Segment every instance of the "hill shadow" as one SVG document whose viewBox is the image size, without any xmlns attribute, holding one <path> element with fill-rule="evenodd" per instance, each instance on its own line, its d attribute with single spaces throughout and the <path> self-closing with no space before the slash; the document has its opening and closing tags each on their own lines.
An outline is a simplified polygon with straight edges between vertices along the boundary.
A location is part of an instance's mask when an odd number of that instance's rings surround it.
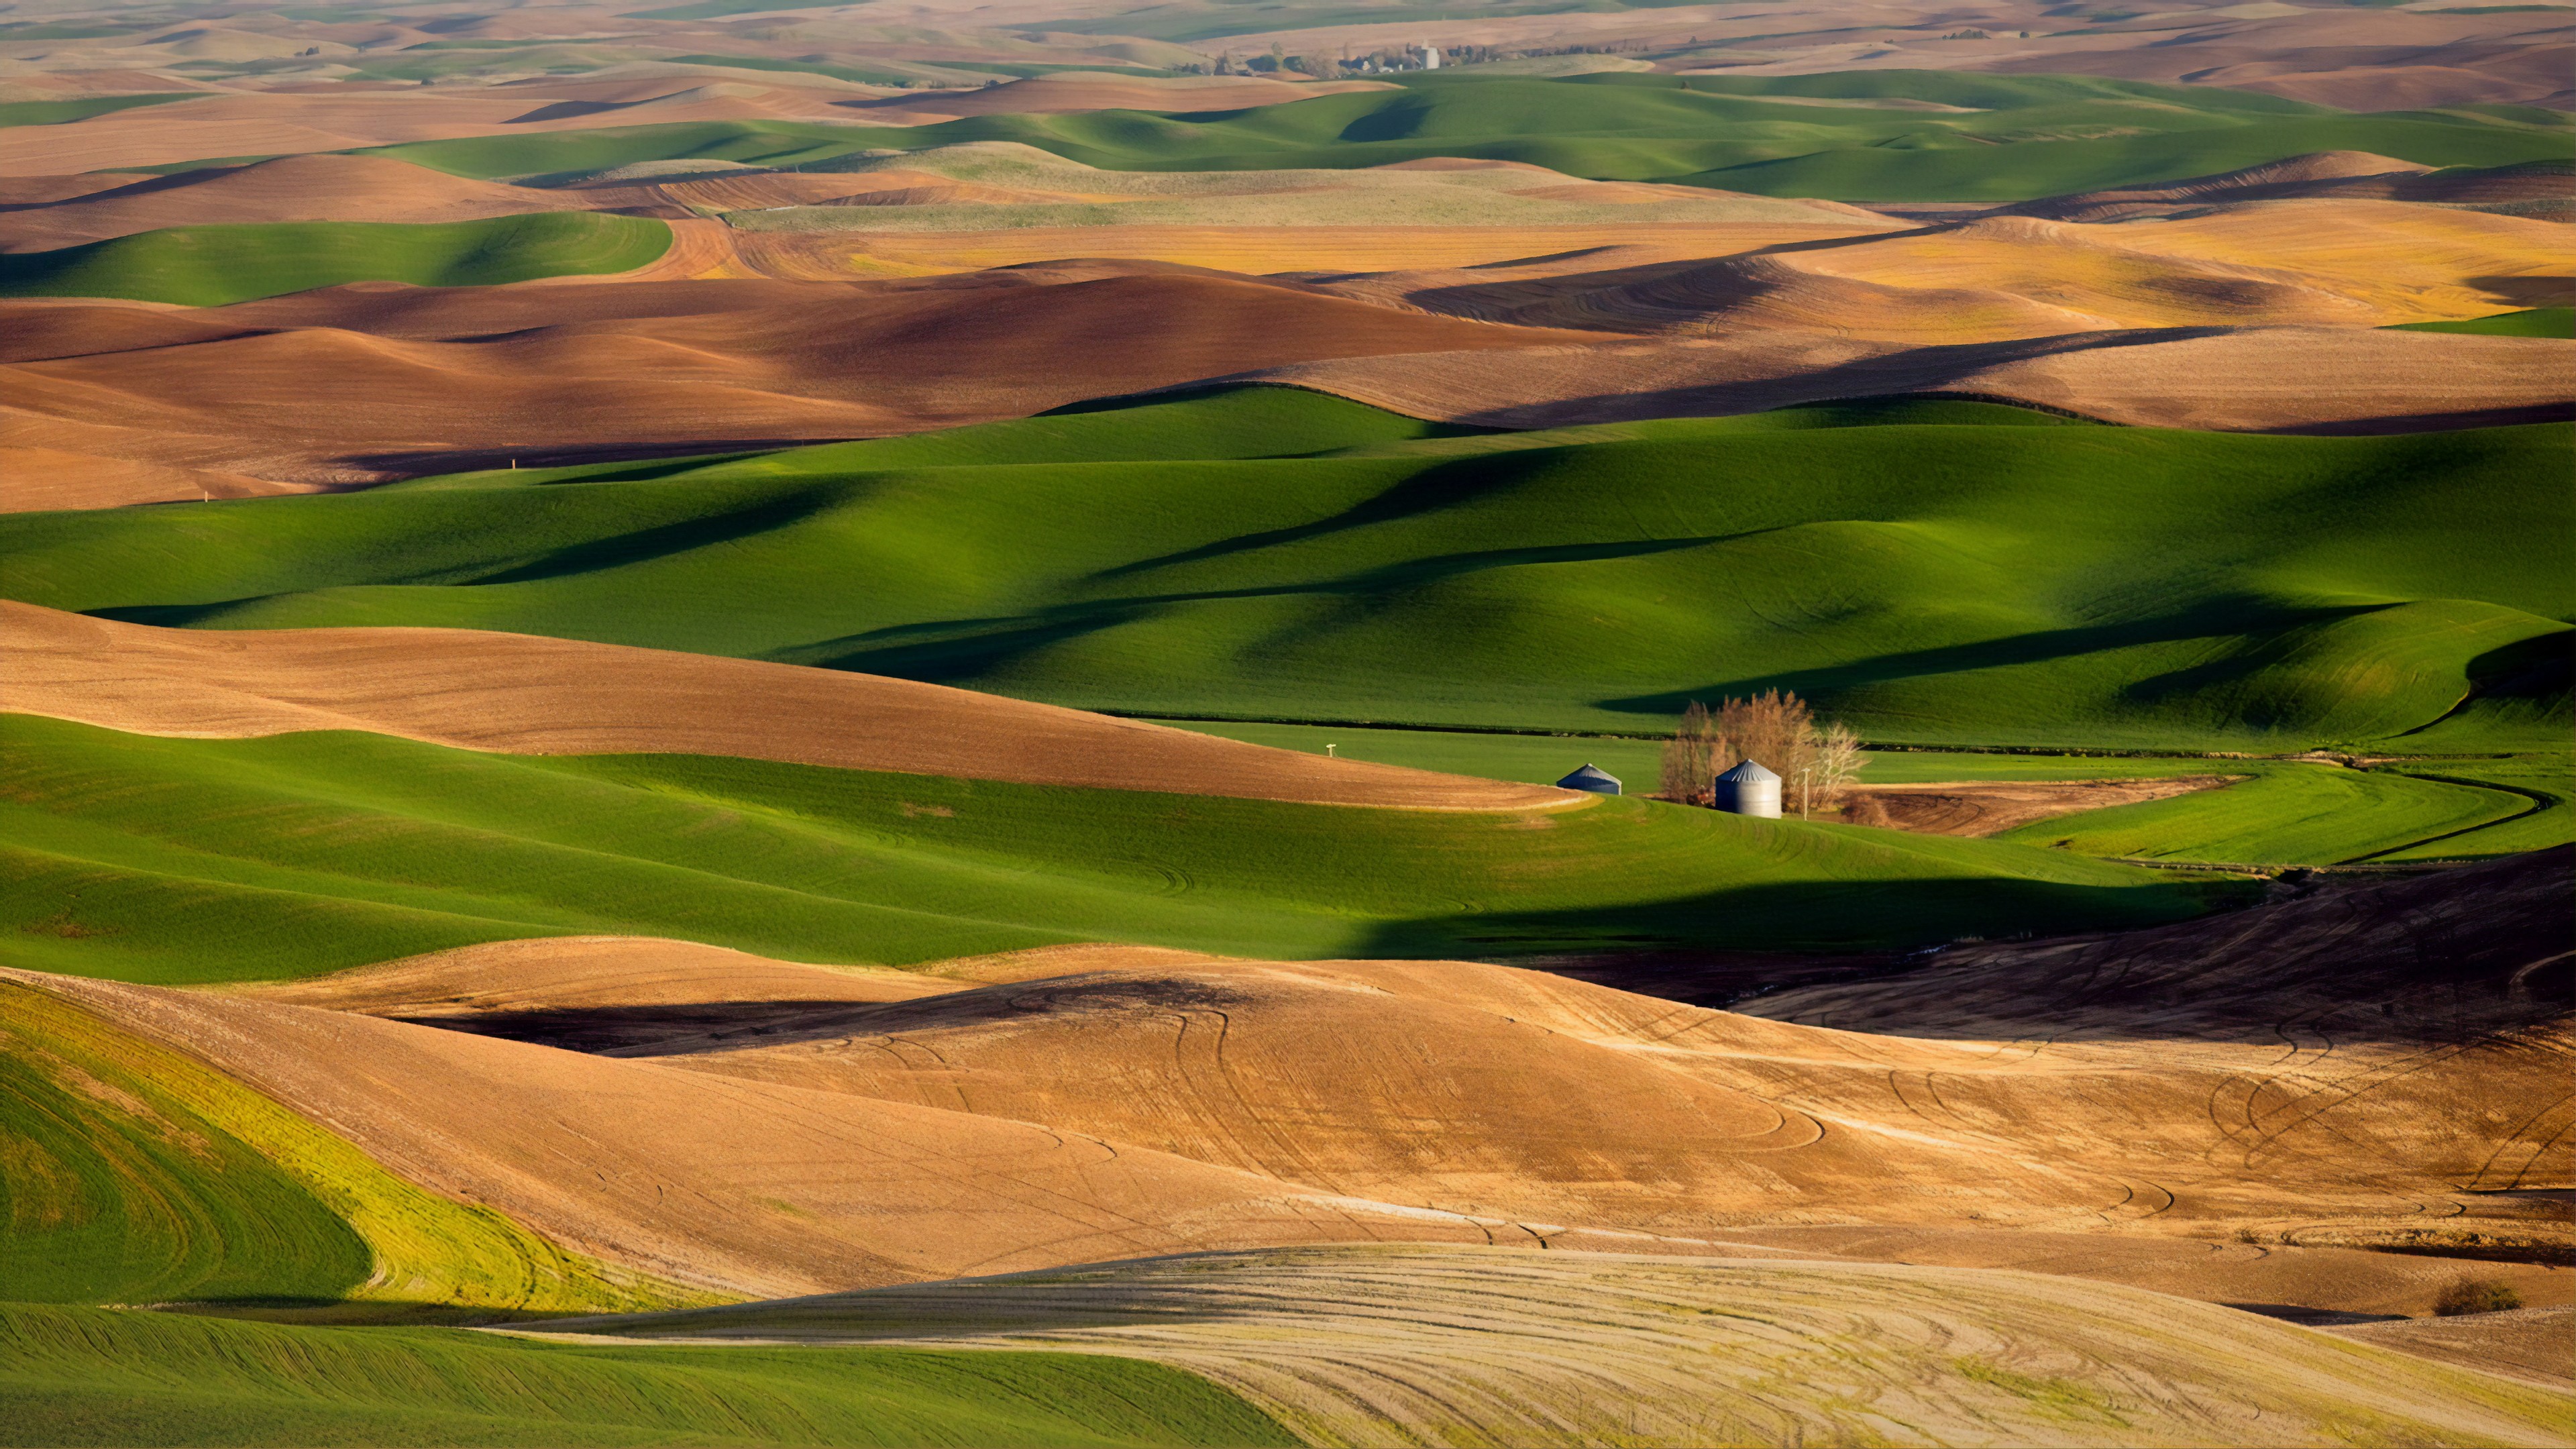
<svg viewBox="0 0 2576 1449">
<path fill-rule="evenodd" d="M 2256 903 L 2265 889 L 2259 882 L 2181 875 L 2119 886 L 2087 885 L 2004 876 L 1964 876 L 1765 883 L 1719 887 L 1687 898 L 1569 910 L 1467 913 L 1384 922 L 1353 955 L 1398 959 L 1453 957 L 1496 961 L 1575 954 L 1774 953 L 1780 960 L 1847 956 L 1856 970 L 1895 966 L 1894 955 L 1943 948 L 1957 942 L 2135 929 L 2162 925 Z M 1669 959 L 1663 973 L 1676 984 L 1686 984 Z"/>
<path fill-rule="evenodd" d="M 1600 709 L 1669 718 L 1693 702 L 1777 687 L 1813 699 L 1830 699 L 1841 692 L 1888 682 L 2014 666 L 2041 664 L 2137 646 L 2208 641 L 2250 645 L 2299 629 L 2356 617 L 2399 606 L 2386 604 L 2286 606 L 2262 599 L 2241 596 L 2207 600 L 2186 609 L 2149 619 L 2039 631 L 1969 643 L 1878 655 L 1844 664 L 1706 684 L 1693 688 L 1598 701 Z M 2211 685 L 2248 667 L 2223 660 L 2127 684 L 2130 696 L 2152 704 Z"/>
<path fill-rule="evenodd" d="M 1091 575 L 1096 580 L 1107 580 L 1279 546 L 1373 525 L 1398 521 L 1480 501 L 1520 486 L 1546 464 L 1542 453 L 1475 457 L 1438 464 L 1408 476 L 1387 489 L 1334 515 L 1303 524 L 1246 533 L 1180 551 L 1130 562 Z"/>
<path fill-rule="evenodd" d="M 1139 1011 L 1158 1014 L 1177 1008 L 1223 1010 L 1243 1004 L 1244 994 L 1214 983 L 1180 976 L 1125 975 L 1080 968 L 1058 977 L 972 987 L 899 1001 L 855 1002 L 844 999 L 782 999 L 613 1006 L 565 1006 L 394 1017 L 404 1023 L 596 1054 L 690 1055 L 847 1038 L 878 1038 L 926 1028 L 975 1026 L 1049 1015 L 1092 1015 Z"/>
<path fill-rule="evenodd" d="M 772 660 L 947 683 L 972 680 L 1051 647 L 1129 623 L 1174 606 L 1225 600 L 1310 596 L 1338 597 L 1368 604 L 1405 589 L 1499 568 L 1631 558 L 1700 547 L 1723 538 L 1708 536 L 1485 550 L 1415 559 L 1338 577 L 1235 589 L 1134 595 L 1055 606 L 1031 614 L 931 621 L 886 627 L 771 653 Z"/>
<path fill-rule="evenodd" d="M 2066 334 L 2026 339 L 1909 347 L 1782 375 L 1728 379 L 1650 390 L 1611 393 L 1500 407 L 1463 416 L 1459 421 L 1496 428 L 1544 428 L 1577 424 L 1751 413 L 1799 404 L 1885 395 L 1952 392 L 1963 382 L 2004 364 L 2103 349 L 2149 346 L 2226 335 L 2240 329 L 2218 325 Z M 2028 407 L 2022 398 L 1996 397 L 1997 401 Z"/>
<path fill-rule="evenodd" d="M 1756 1014 L 1787 1021 L 1896 1035 L 1948 1038 L 2047 1036 L 2059 1039 L 2259 1039 L 2281 1043 L 2379 1042 L 2441 1048 L 2508 1037 L 2536 1025 L 2564 1020 L 2576 995 L 2576 965 L 2566 947 L 2576 936 L 2576 894 L 2568 890 L 2576 847 L 2562 846 L 2490 863 L 2388 876 L 2284 876 L 2279 897 L 2232 916 L 2075 935 L 2056 940 L 1964 942 L 1921 963 L 1915 978 L 1834 986 L 1766 1003 Z"/>
</svg>

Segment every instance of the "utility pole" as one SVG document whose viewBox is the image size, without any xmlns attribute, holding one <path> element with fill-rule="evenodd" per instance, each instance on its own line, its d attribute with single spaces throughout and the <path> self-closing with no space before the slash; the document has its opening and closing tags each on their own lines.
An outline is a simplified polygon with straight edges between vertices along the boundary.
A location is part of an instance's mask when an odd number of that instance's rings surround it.
<svg viewBox="0 0 2576 1449">
<path fill-rule="evenodd" d="M 1813 766 L 1802 766 L 1798 772 L 1800 786 L 1801 816 L 1802 821 L 1809 820 L 1809 777 Z"/>
</svg>

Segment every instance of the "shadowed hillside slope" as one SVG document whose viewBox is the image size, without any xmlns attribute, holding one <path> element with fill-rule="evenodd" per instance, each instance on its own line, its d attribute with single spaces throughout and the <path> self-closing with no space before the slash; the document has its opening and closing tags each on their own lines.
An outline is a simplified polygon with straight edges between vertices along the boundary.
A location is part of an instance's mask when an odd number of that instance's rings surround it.
<svg viewBox="0 0 2576 1449">
<path fill-rule="evenodd" d="M 1107 393 L 1126 393 L 1259 367 L 1345 356 L 1579 343 L 1594 334 L 1507 327 L 1393 310 L 1276 282 L 1151 263 L 1064 264 L 901 282 L 674 281 L 507 288 L 346 287 L 185 314 L 82 302 L 0 302 L 0 444 L 238 471 L 315 485 L 535 461 L 734 450 L 808 439 L 871 436 L 1025 415 Z"/>
<path fill-rule="evenodd" d="M 2576 965 L 2567 949 L 2576 925 L 2568 888 L 2576 873 L 2576 848 L 2560 847 L 2490 863 L 2381 883 L 2310 882 L 2298 897 L 2221 918 L 2111 936 L 1953 946 L 1922 969 L 1884 982 L 1804 988 L 1744 1004 L 1743 1010 L 1783 1021 L 1922 1036 L 1983 1036 L 2024 1031 L 2043 1018 L 2061 1038 L 2240 1037 L 2256 1023 L 2288 1040 L 2413 1039 L 2430 1047 L 2478 1042 L 2566 1011 L 2576 996 Z M 2526 1147 L 2571 1166 L 2574 1149 L 2556 1140 L 2576 1106 L 2573 1095 L 2534 1102 Z"/>
<path fill-rule="evenodd" d="M 2213 205 L 2297 198 L 2319 198 L 2413 202 L 2564 219 L 2576 208 L 2576 167 L 2561 159 L 2495 167 L 2462 166 L 2438 169 L 2366 153 L 2332 152 L 2294 158 L 2216 175 L 2041 199 L 2002 208 L 2009 213 L 2091 222 L 2171 215 Z"/>
<path fill-rule="evenodd" d="M 2576 1353 L 2576 1305 L 2558 1305 L 2434 1319 L 2407 1319 L 2343 1326 L 2334 1331 L 2341 1337 L 2476 1370 L 2519 1378 L 2553 1389 L 2564 1387 L 2564 1366 Z"/>
<path fill-rule="evenodd" d="M 1343 360 L 1286 366 L 1221 381 L 1310 387 L 1416 416 L 1505 428 L 1538 428 L 1695 415 L 1722 415 L 1858 397 L 1918 393 L 1956 394 L 2054 409 L 2132 426 L 2322 434 L 2392 434 L 2568 419 L 2576 410 L 2576 387 L 2563 364 L 2566 348 L 2539 337 L 2458 335 L 2349 327 L 2282 326 L 2251 328 L 2143 328 L 2057 333 L 2015 341 L 1909 346 L 1783 328 L 1701 339 L 1623 341 L 1521 352 L 1506 366 L 1480 353 Z"/>
<path fill-rule="evenodd" d="M 2563 291 L 2564 228 L 2552 222 L 2386 202 L 2288 200 L 2191 213 L 2149 227 L 2000 214 L 1899 231 L 1780 242 L 1727 255 L 1623 264 L 1619 253 L 1443 271 L 1398 272 L 1326 283 L 1337 291 L 1488 320 L 1671 337 L 1720 336 L 1749 329 L 1814 332 L 1899 344 L 1969 343 L 2138 328 L 2385 325 L 2480 315 L 2510 298 Z"/>
<path fill-rule="evenodd" d="M 1580 808 L 1497 811 L 1376 809 L 930 777 L 694 755 L 503 756 L 340 731 L 232 741 L 154 738 L 22 715 L 0 715 L 13 789 L 0 901 L 22 930 L 0 947 L 14 962 L 85 974 L 185 983 L 298 976 L 468 944 L 535 935 L 666 935 L 802 959 L 902 964 L 1079 941 L 1125 941 L 1256 956 L 1527 954 L 1621 942 L 1868 951 L 2044 924 L 2058 931 L 2168 921 L 2242 898 L 2243 883 L 2187 879 L 2024 846 L 1772 822 L 1600 797 Z M 1865 902 L 1825 910 L 1864 882 Z"/>
<path fill-rule="evenodd" d="M 1956 403 L 1858 405 L 1483 438 L 1422 436 L 1419 426 L 1296 393 L 1235 388 L 955 433 L 700 463 L 487 474 L 345 496 L 0 519 L 13 564 L 0 590 L 51 607 L 220 630 L 397 624 L 498 629 L 817 664 L 1135 713 L 1652 731 L 1692 700 L 1790 687 L 1879 739 L 2283 749 L 2386 738 L 2444 721 L 2449 747 L 2555 744 L 2567 697 L 2558 658 L 2571 609 L 2563 429 L 2528 427 L 2389 438 L 2285 438 L 2078 426 L 2031 412 Z M 1189 451 L 1240 417 L 1254 446 Z"/>
</svg>

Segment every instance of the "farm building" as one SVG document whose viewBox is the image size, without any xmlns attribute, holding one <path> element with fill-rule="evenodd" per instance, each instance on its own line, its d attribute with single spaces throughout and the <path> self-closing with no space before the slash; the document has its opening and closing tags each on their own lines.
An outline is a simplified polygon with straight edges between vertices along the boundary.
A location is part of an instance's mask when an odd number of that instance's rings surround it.
<svg viewBox="0 0 2576 1449">
<path fill-rule="evenodd" d="M 1622 782 L 1589 762 L 1556 782 L 1557 787 L 1610 795 L 1622 794 Z"/>
<path fill-rule="evenodd" d="M 1717 810 L 1744 815 L 1776 819 L 1781 816 L 1781 776 L 1748 758 L 1715 778 L 1713 789 L 1713 804 Z"/>
</svg>

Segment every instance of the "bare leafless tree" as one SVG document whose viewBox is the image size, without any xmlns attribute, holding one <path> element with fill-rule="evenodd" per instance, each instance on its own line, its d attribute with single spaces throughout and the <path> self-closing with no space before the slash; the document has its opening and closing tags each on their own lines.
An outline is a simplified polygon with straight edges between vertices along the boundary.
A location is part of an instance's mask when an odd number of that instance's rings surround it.
<svg viewBox="0 0 2576 1449">
<path fill-rule="evenodd" d="M 1797 802 L 1803 816 L 1815 808 L 1831 809 L 1841 801 L 1867 761 L 1856 734 L 1838 721 L 1819 727 L 1808 704 L 1793 693 L 1774 689 L 1750 698 L 1727 698 L 1714 713 L 1698 702 L 1691 703 L 1663 758 L 1663 793 L 1667 799 L 1695 803 L 1707 799 L 1714 777 L 1748 758 L 1781 775 L 1788 799 Z"/>
<path fill-rule="evenodd" d="M 1824 726 L 1817 736 L 1813 773 L 1816 806 L 1829 809 L 1839 805 L 1867 762 L 1859 738 L 1847 726 L 1837 721 Z"/>
<path fill-rule="evenodd" d="M 1714 719 L 1704 703 L 1690 703 L 1674 736 L 1663 749 L 1661 773 L 1662 793 L 1666 799 L 1683 803 L 1704 803 L 1708 798 L 1715 772 L 1724 767 L 1716 762 L 1720 744 Z"/>
<path fill-rule="evenodd" d="M 1799 771 L 1811 767 L 1815 733 L 1811 710 L 1797 695 L 1773 689 L 1748 699 L 1726 699 L 1718 711 L 1717 728 L 1722 739 L 1719 767 L 1721 771 L 1749 758 L 1780 775 L 1786 781 L 1796 781 Z"/>
</svg>

